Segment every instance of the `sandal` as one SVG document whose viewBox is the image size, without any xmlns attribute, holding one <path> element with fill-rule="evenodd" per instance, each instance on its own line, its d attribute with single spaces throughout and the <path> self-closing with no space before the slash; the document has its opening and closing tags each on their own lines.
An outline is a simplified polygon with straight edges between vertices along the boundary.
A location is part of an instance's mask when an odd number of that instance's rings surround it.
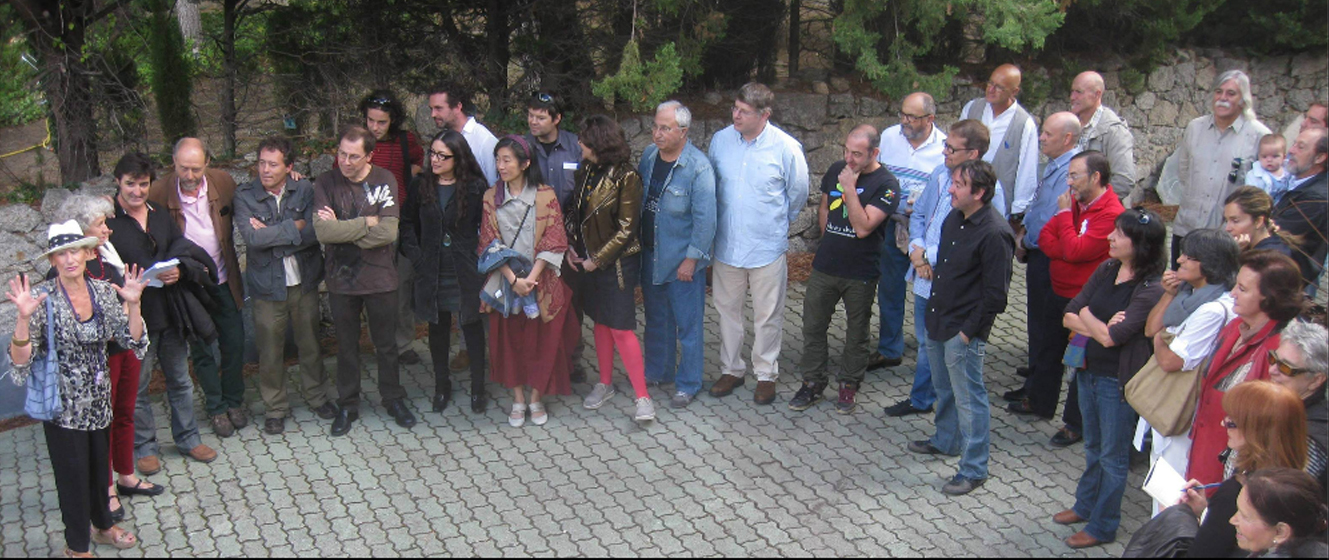
<svg viewBox="0 0 1329 560">
<path fill-rule="evenodd" d="M 122 522 L 125 516 L 125 512 L 122 501 L 117 495 L 110 495 L 108 498 L 108 507 L 111 519 L 113 523 L 117 523 Z M 114 509 L 109 508 L 110 501 L 115 499 L 117 507 L 113 508 Z"/>
<path fill-rule="evenodd" d="M 95 558 L 95 555 L 91 552 L 76 552 L 69 548 L 64 549 L 64 556 L 68 558 Z"/>
<path fill-rule="evenodd" d="M 126 530 L 114 526 L 104 531 L 94 529 L 91 536 L 91 540 L 97 544 L 110 545 L 117 549 L 122 550 L 128 549 L 137 546 L 138 542 L 137 538 L 133 534 Z"/>
<path fill-rule="evenodd" d="M 548 416 L 542 403 L 538 402 L 534 402 L 529 404 L 529 408 L 531 413 L 531 420 L 534 425 L 538 426 L 542 426 L 548 422 Z"/>
<path fill-rule="evenodd" d="M 508 420 L 510 425 L 515 428 L 523 426 L 526 418 L 527 405 L 523 403 L 514 403 L 511 413 Z"/>
</svg>

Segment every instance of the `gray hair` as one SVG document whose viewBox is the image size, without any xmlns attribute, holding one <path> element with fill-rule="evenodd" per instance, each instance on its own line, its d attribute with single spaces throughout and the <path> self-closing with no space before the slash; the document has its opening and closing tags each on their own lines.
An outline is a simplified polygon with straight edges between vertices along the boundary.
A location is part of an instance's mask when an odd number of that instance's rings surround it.
<svg viewBox="0 0 1329 560">
<path fill-rule="evenodd" d="M 1302 355 L 1302 367 L 1313 373 L 1329 374 L 1329 331 L 1324 327 L 1317 324 L 1295 320 L 1290 322 L 1281 334 L 1281 342 L 1291 345 L 1297 349 Z"/>
<path fill-rule="evenodd" d="M 1256 121 L 1257 119 L 1254 109 L 1254 100 L 1251 92 L 1250 77 L 1243 71 L 1234 69 L 1223 73 L 1215 80 L 1214 87 L 1216 89 L 1228 81 L 1235 81 L 1241 94 L 1242 110 L 1242 116 L 1248 121 Z"/>
<path fill-rule="evenodd" d="M 110 200 L 105 197 L 83 194 L 76 194 L 65 199 L 58 208 L 56 214 L 57 222 L 72 220 L 76 221 L 85 232 L 98 217 L 114 217 L 114 208 Z"/>
<path fill-rule="evenodd" d="M 674 109 L 676 123 L 679 128 L 689 128 L 691 123 L 692 118 L 690 110 L 680 102 L 676 100 L 668 100 L 658 105 L 656 113 L 668 109 Z"/>
</svg>

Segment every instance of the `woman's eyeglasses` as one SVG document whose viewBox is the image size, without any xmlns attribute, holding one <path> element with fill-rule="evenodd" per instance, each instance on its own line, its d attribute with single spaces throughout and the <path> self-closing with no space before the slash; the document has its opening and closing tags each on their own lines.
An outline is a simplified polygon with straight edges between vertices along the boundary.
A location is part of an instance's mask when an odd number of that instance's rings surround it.
<svg viewBox="0 0 1329 560">
<path fill-rule="evenodd" d="M 441 152 L 430 150 L 428 153 L 430 160 L 445 161 L 452 159 L 456 156 L 453 154 L 448 154 Z"/>
<path fill-rule="evenodd" d="M 1267 362 L 1268 366 L 1277 368 L 1279 372 L 1288 377 L 1292 377 L 1303 374 L 1308 373 L 1310 370 L 1293 366 L 1278 356 L 1275 350 L 1269 350 L 1267 358 Z"/>
</svg>

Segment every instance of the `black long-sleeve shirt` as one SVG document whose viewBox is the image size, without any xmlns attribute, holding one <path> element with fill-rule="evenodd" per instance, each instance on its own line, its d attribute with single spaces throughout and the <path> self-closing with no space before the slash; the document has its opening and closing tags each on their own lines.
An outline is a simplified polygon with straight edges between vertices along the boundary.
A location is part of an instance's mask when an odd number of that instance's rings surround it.
<svg viewBox="0 0 1329 560">
<path fill-rule="evenodd" d="M 1006 307 L 1013 265 L 1014 235 L 1009 225 L 992 206 L 986 205 L 968 218 L 958 209 L 952 211 L 943 223 L 929 304 L 925 319 L 929 338 L 939 341 L 949 340 L 962 332 L 970 339 L 987 339 L 996 318 Z"/>
</svg>

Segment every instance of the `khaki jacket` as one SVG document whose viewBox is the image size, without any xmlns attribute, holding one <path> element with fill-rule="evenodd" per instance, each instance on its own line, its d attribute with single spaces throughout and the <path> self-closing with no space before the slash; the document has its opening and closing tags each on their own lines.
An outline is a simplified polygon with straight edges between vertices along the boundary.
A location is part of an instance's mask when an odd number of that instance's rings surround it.
<svg viewBox="0 0 1329 560">
<path fill-rule="evenodd" d="M 234 215 L 233 199 L 236 188 L 233 178 L 225 171 L 209 168 L 205 172 L 208 190 L 208 202 L 214 228 L 223 256 L 227 273 L 227 283 L 238 308 L 243 308 L 243 284 L 242 273 L 238 263 L 233 233 L 232 219 Z M 170 172 L 153 183 L 149 193 L 149 200 L 169 210 L 170 214 L 183 232 L 185 227 L 175 172 Z"/>
</svg>

